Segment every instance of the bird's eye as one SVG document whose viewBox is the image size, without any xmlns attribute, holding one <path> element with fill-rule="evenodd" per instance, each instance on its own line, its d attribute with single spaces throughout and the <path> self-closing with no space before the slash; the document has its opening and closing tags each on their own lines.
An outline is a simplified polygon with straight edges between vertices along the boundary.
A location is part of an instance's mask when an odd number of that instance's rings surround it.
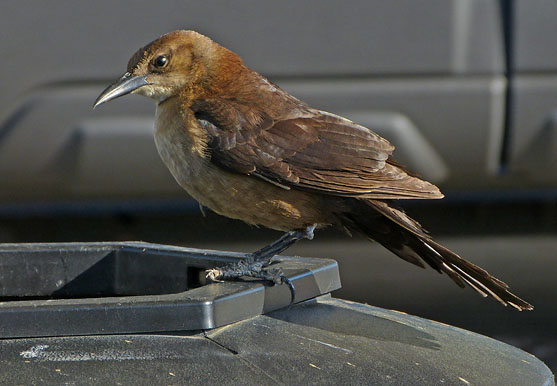
<svg viewBox="0 0 557 386">
<path fill-rule="evenodd" d="M 166 66 L 168 62 L 168 60 L 167 56 L 163 55 L 159 55 L 161 56 L 156 57 L 153 62 L 153 65 L 158 68 L 162 68 Z"/>
</svg>

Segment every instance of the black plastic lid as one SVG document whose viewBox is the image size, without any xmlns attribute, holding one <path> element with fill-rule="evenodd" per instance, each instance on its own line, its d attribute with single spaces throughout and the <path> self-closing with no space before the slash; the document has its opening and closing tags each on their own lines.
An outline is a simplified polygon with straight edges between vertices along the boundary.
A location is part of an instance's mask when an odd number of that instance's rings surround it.
<svg viewBox="0 0 557 386">
<path fill-rule="evenodd" d="M 97 243 L 0 244 L 0 338 L 15 337 L 56 336 L 211 329 L 287 306 L 290 302 L 291 293 L 287 285 L 273 285 L 260 280 L 248 279 L 241 281 L 204 284 L 205 269 L 224 265 L 246 257 L 242 254 L 185 248 L 139 242 Z M 339 289 L 340 283 L 337 263 L 333 260 L 309 258 L 277 257 L 273 267 L 280 267 L 296 288 L 296 303 Z"/>
</svg>

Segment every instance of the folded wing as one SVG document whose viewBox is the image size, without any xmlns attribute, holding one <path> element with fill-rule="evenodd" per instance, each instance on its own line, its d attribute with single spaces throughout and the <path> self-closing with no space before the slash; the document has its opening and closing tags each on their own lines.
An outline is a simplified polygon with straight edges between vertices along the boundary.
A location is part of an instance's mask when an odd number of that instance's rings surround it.
<svg viewBox="0 0 557 386">
<path fill-rule="evenodd" d="M 332 195 L 384 199 L 407 198 L 442 198 L 441 194 L 436 186 L 410 175 L 401 167 L 390 159 L 394 147 L 386 140 L 364 127 L 344 118 L 318 110 L 307 109 L 295 116 L 280 120 L 275 120 L 265 117 L 255 120 L 255 124 L 247 122 L 233 127 L 224 127 L 203 116 L 198 120 L 206 129 L 210 136 L 211 161 L 220 166 L 237 172 L 253 175 L 278 185 L 286 189 L 294 188 L 310 190 Z"/>
</svg>

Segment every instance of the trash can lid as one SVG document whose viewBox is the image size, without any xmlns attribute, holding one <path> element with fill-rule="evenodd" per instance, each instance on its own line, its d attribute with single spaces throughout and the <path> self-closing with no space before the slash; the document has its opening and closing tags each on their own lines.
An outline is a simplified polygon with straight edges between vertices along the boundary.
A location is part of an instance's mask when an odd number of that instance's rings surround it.
<svg viewBox="0 0 557 386">
<path fill-rule="evenodd" d="M 18 337 L 85 335 L 210 329 L 275 310 L 290 304 L 291 294 L 288 286 L 270 284 L 257 279 L 251 280 L 207 284 L 203 283 L 205 269 L 224 265 L 245 258 L 244 254 L 187 248 L 138 242 L 70 243 L 6 244 L 0 245 L 0 338 Z M 281 268 L 296 289 L 296 302 L 303 301 L 341 288 L 337 264 L 334 260 L 310 258 L 281 257 L 276 258 L 272 268 Z"/>
</svg>

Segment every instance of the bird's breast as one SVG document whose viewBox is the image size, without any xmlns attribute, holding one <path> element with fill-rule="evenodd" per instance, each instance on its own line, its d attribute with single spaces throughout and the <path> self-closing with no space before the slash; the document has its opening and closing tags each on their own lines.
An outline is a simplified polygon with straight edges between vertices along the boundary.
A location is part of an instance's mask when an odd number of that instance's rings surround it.
<svg viewBox="0 0 557 386">
<path fill-rule="evenodd" d="M 187 183 L 193 183 L 208 163 L 206 151 L 206 141 L 200 128 L 197 128 L 187 122 L 188 117 L 183 114 L 180 110 L 180 106 L 172 102 L 161 104 L 157 106 L 155 126 L 155 143 L 160 156 L 178 183 L 189 191 L 188 187 L 184 186 Z"/>
<path fill-rule="evenodd" d="M 316 224 L 325 225 L 331 222 L 324 213 L 320 196 L 306 192 L 295 190 L 286 190 L 256 177 L 228 171 L 212 163 L 206 147 L 206 138 L 199 130 L 200 126 L 194 122 L 188 123 L 188 118 L 175 109 L 158 106 L 155 127 L 155 143 L 160 156 L 178 183 L 195 199 L 212 210 L 224 216 L 242 220 L 251 224 L 260 225 L 279 230 L 302 229 L 309 225 Z"/>
</svg>

